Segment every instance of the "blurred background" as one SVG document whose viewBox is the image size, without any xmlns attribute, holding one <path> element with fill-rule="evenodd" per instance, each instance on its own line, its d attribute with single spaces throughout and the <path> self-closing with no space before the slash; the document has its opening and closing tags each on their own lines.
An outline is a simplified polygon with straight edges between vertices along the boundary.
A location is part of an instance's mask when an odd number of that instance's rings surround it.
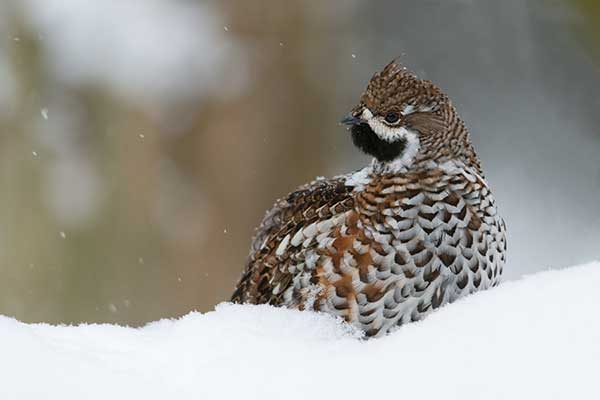
<svg viewBox="0 0 600 400">
<path fill-rule="evenodd" d="M 244 265 L 253 230 L 274 200 L 317 176 L 329 176 L 358 169 L 370 160 L 356 150 L 338 120 L 354 106 L 371 75 L 396 56 L 422 76 L 435 81 L 449 94 L 466 122 L 509 230 L 508 280 L 530 273 L 600 259 L 600 5 L 596 0 L 519 0 L 319 1 L 63 0 L 0 0 L 0 313 L 28 322 L 43 321 L 55 323 L 114 322 L 136 325 L 164 317 L 176 317 L 193 310 L 205 311 L 228 299 Z"/>
</svg>

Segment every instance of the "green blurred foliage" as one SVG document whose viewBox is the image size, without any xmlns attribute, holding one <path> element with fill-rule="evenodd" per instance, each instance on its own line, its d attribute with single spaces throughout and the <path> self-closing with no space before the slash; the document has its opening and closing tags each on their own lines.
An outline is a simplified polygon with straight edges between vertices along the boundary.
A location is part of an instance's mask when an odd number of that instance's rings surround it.
<svg viewBox="0 0 600 400">
<path fill-rule="evenodd" d="M 579 12 L 582 19 L 582 23 L 576 24 L 575 28 L 597 63 L 600 63 L 600 2 L 595 0 L 572 0 Z"/>
</svg>

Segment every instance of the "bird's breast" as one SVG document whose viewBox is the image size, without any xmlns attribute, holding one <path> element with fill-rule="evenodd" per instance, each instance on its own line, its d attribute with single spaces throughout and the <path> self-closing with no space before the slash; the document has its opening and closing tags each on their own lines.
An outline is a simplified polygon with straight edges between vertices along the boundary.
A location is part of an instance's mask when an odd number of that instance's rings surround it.
<svg viewBox="0 0 600 400">
<path fill-rule="evenodd" d="M 346 213 L 318 250 L 319 258 L 316 264 L 313 282 L 317 284 L 319 293 L 312 297 L 313 308 L 338 315 L 364 330 L 369 336 L 378 335 L 404 323 L 419 319 L 431 311 L 466 294 L 498 284 L 504 263 L 505 241 L 503 222 L 496 214 L 494 202 L 487 186 L 475 179 L 470 180 L 459 175 L 449 176 L 439 171 L 417 178 L 408 176 L 373 179 L 362 191 L 355 193 L 355 209 Z"/>
</svg>

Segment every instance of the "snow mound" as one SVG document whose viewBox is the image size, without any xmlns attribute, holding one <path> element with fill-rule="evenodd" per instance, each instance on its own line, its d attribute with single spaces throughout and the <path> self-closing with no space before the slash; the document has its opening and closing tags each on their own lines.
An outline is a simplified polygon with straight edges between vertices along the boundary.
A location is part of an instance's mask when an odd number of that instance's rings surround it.
<svg viewBox="0 0 600 400">
<path fill-rule="evenodd" d="M 408 325 L 381 339 L 365 341 L 345 325 L 325 315 L 261 306 L 219 305 L 215 311 L 204 314 L 193 313 L 178 320 L 162 320 L 138 329 L 107 325 L 85 325 L 74 327 L 25 324 L 6 317 L 0 317 L 0 399 L 11 399 L 380 399 L 599 399 L 600 395 L 597 379 L 600 362 L 600 320 L 599 316 L 600 262 L 563 270 L 540 273 L 467 298 L 440 310 L 421 322 Z"/>
</svg>

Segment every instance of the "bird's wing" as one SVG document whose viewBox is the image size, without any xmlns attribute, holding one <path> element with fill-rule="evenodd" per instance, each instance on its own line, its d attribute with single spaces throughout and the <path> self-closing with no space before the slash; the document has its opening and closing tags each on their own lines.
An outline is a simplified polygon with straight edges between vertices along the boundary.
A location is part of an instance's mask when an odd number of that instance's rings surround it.
<svg viewBox="0 0 600 400">
<path fill-rule="evenodd" d="M 318 234 L 317 223 L 341 216 L 353 207 L 352 187 L 347 186 L 345 176 L 329 179 L 320 179 L 300 187 L 285 198 L 278 200 L 266 214 L 253 239 L 244 272 L 232 297 L 232 301 L 243 303 L 265 303 L 278 305 L 283 302 L 283 294 L 292 282 L 295 266 L 303 263 L 308 250 L 316 245 L 316 234 L 311 236 L 308 231 L 316 230 Z"/>
</svg>

